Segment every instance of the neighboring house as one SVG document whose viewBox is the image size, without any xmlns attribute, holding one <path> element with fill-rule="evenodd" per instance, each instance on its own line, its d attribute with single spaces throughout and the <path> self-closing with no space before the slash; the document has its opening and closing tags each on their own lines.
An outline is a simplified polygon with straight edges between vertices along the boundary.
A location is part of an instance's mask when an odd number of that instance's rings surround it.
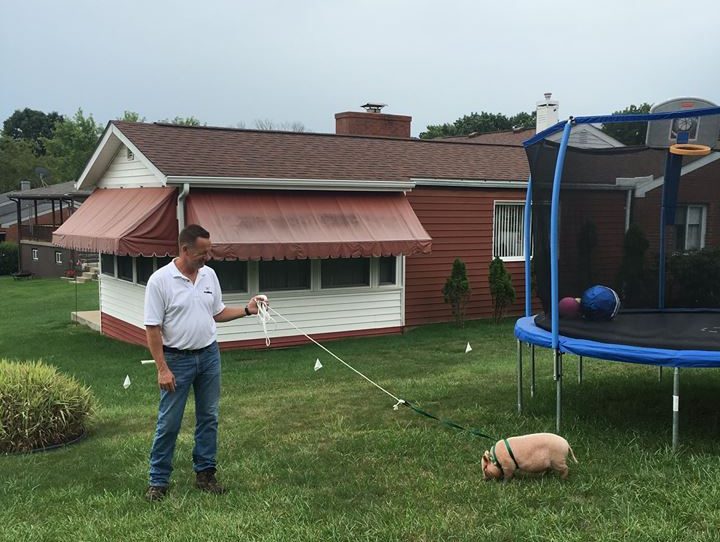
<svg viewBox="0 0 720 542">
<path fill-rule="evenodd" d="M 466 261 L 473 294 L 466 314 L 469 319 L 489 316 L 492 311 L 487 282 L 488 267 L 495 253 L 506 259 L 518 292 L 523 291 L 522 211 L 528 168 L 522 147 L 410 139 L 410 116 L 349 112 L 336 115 L 338 134 L 293 133 L 117 122 L 111 122 L 78 182 L 78 189 L 96 189 L 80 210 L 54 235 L 54 243 L 71 249 L 101 251 L 100 306 L 103 333 L 127 341 L 144 344 L 143 311 L 144 285 L 151 272 L 175 254 L 178 225 L 199 222 L 210 230 L 216 257 L 225 261 L 210 262 L 220 276 L 226 303 L 243 303 L 256 291 L 269 294 L 274 308 L 306 332 L 319 338 L 398 333 L 408 326 L 453 319 L 441 292 L 456 256 Z M 219 340 L 224 348 L 265 345 L 262 330 L 254 318 L 219 325 Z M 307 340 L 280 319 L 271 331 L 274 345 L 298 344 Z M 511 310 L 519 312 L 522 299 Z"/>
<path fill-rule="evenodd" d="M 69 218 L 90 192 L 76 192 L 73 182 L 66 182 L 33 189 L 27 188 L 19 191 L 6 193 L 0 200 L 0 216 L 8 239 L 19 244 L 19 270 L 43 277 L 62 277 L 68 269 L 73 269 L 78 259 L 88 257 L 72 250 L 58 247 L 52 244 L 52 232 Z M 94 255 L 88 256 L 97 259 Z"/>
</svg>

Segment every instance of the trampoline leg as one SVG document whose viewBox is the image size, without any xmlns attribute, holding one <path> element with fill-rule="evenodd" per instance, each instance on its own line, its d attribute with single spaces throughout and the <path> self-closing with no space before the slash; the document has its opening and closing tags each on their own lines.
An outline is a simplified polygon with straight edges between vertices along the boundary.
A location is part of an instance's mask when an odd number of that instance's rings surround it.
<svg viewBox="0 0 720 542">
<path fill-rule="evenodd" d="M 578 384 L 582 384 L 583 378 L 583 356 L 579 356 L 578 371 Z"/>
<path fill-rule="evenodd" d="M 522 343 L 519 339 L 517 342 L 517 364 L 518 362 L 517 371 L 517 403 L 518 413 L 521 414 L 523 409 L 523 402 L 522 379 Z"/>
<path fill-rule="evenodd" d="M 663 367 L 661 366 L 659 366 L 658 371 L 658 382 L 662 382 L 663 374 Z"/>
<path fill-rule="evenodd" d="M 561 431 L 562 413 L 562 405 L 561 401 L 562 397 L 562 353 L 556 349 L 554 352 L 554 369 L 556 384 L 556 431 L 559 435 Z"/>
<path fill-rule="evenodd" d="M 674 452 L 677 448 L 679 439 L 679 390 L 680 386 L 679 373 L 679 368 L 675 367 L 674 369 L 673 386 L 673 417 L 672 440 L 672 448 Z"/>
<path fill-rule="evenodd" d="M 535 394 L 535 347 L 534 343 L 531 347 L 531 379 L 530 394 L 531 398 L 534 398 Z"/>
</svg>

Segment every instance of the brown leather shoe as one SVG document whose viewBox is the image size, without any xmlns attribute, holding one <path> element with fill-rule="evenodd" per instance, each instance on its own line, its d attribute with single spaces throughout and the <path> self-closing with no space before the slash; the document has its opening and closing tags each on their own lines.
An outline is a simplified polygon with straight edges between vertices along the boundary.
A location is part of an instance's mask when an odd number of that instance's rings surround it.
<svg viewBox="0 0 720 542">
<path fill-rule="evenodd" d="M 145 495 L 145 499 L 150 502 L 158 502 L 162 500 L 166 497 L 168 490 L 168 486 L 149 486 L 147 490 Z"/>
<path fill-rule="evenodd" d="M 214 494 L 222 494 L 226 492 L 226 489 L 220 484 L 218 482 L 215 476 L 215 470 L 212 469 L 196 473 L 196 487 L 203 491 Z"/>
</svg>

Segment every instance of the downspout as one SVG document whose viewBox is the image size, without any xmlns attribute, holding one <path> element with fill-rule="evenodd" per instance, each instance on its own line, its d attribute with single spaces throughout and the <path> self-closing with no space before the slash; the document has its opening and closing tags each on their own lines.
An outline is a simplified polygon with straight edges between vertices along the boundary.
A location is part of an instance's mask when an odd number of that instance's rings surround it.
<svg viewBox="0 0 720 542">
<path fill-rule="evenodd" d="M 634 190 L 635 189 L 631 188 L 627 190 L 626 201 L 625 225 L 625 233 L 629 230 L 631 218 L 631 207 Z"/>
<path fill-rule="evenodd" d="M 17 221 L 17 233 L 18 255 L 18 272 L 23 272 L 22 261 L 22 242 L 21 244 L 22 236 L 21 229 L 22 225 L 21 206 L 21 200 L 18 198 L 7 198 L 16 203 Z"/>
<path fill-rule="evenodd" d="M 185 200 L 189 194 L 190 188 L 190 183 L 183 183 L 182 188 L 178 196 L 177 206 L 177 210 L 178 232 L 182 231 L 185 227 Z"/>
</svg>

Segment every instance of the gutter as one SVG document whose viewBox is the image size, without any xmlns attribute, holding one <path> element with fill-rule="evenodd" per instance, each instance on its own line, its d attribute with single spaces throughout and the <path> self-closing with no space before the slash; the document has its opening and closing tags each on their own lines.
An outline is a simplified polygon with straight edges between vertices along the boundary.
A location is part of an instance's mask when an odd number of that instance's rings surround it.
<svg viewBox="0 0 720 542">
<path fill-rule="evenodd" d="M 412 190 L 415 186 L 415 182 L 401 181 L 346 180 L 269 178 L 221 177 L 181 176 L 167 176 L 167 185 L 191 185 L 195 188 L 225 188 L 248 189 L 287 190 L 357 191 L 365 191 L 376 192 L 380 191 L 395 192 L 403 192 Z"/>
</svg>

